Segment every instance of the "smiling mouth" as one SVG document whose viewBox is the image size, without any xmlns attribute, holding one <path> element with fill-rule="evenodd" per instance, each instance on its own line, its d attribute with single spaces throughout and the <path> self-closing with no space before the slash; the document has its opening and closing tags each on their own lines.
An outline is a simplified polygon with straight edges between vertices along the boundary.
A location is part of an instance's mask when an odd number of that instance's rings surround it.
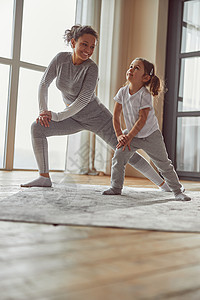
<svg viewBox="0 0 200 300">
<path fill-rule="evenodd" d="M 81 53 L 85 56 L 89 56 L 89 54 L 83 52 Z"/>
</svg>

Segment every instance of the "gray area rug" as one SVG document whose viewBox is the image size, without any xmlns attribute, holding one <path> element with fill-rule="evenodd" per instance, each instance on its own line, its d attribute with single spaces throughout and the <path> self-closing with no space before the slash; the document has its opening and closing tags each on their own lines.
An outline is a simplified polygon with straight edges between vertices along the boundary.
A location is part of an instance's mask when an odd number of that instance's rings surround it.
<svg viewBox="0 0 200 300">
<path fill-rule="evenodd" d="M 194 191 L 186 192 L 192 199 L 192 201 L 186 202 L 174 200 L 172 193 L 162 192 L 156 189 L 144 188 L 137 188 L 125 187 L 122 196 L 104 196 L 100 193 L 107 187 L 103 186 L 85 185 L 56 185 L 52 188 L 33 188 L 25 189 L 9 197 L 0 200 L 0 220 L 41 223 L 52 224 L 71 225 L 95 226 L 140 229 L 170 231 L 200 232 L 200 192 Z"/>
</svg>

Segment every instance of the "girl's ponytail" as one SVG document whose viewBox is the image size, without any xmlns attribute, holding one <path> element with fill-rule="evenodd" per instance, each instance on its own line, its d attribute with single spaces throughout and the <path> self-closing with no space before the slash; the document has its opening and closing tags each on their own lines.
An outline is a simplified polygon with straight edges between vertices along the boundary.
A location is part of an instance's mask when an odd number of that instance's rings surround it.
<svg viewBox="0 0 200 300">
<path fill-rule="evenodd" d="M 156 75 L 152 75 L 150 81 L 149 88 L 150 92 L 153 96 L 157 96 L 161 91 L 161 84 L 160 80 Z"/>
<path fill-rule="evenodd" d="M 163 85 L 161 81 L 158 76 L 155 75 L 155 69 L 154 65 L 150 62 L 143 58 L 137 58 L 134 60 L 139 60 L 143 62 L 144 68 L 145 75 L 146 74 L 150 76 L 150 77 L 149 81 L 145 82 L 145 87 L 146 85 L 149 89 L 150 93 L 154 96 L 156 96 L 163 91 Z"/>
</svg>

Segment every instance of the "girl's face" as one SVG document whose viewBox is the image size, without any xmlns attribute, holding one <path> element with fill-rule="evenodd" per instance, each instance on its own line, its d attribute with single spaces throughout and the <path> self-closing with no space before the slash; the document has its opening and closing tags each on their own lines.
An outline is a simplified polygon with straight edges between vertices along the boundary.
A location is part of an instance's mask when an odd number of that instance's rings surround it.
<svg viewBox="0 0 200 300">
<path fill-rule="evenodd" d="M 73 63 L 76 64 L 80 64 L 88 59 L 93 54 L 96 44 L 96 39 L 93 35 L 89 34 L 84 34 L 83 36 L 79 37 L 77 41 L 74 39 L 71 40 L 71 44 L 73 49 Z"/>
<path fill-rule="evenodd" d="M 143 85 L 146 80 L 146 75 L 144 69 L 144 65 L 142 61 L 138 60 L 134 60 L 130 65 L 130 66 L 126 73 L 126 78 L 129 83 L 136 85 Z"/>
</svg>

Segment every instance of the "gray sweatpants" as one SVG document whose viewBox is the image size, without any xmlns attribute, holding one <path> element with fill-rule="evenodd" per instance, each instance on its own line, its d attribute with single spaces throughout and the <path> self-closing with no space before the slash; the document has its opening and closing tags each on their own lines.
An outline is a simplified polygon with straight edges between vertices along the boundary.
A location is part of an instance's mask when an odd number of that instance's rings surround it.
<svg viewBox="0 0 200 300">
<path fill-rule="evenodd" d="M 95 133 L 114 149 L 115 149 L 117 144 L 117 140 L 113 126 L 112 119 L 112 115 L 110 111 L 99 101 L 95 99 L 91 102 L 83 109 L 78 113 L 72 117 L 66 119 L 62 121 L 58 122 L 51 121 L 48 127 L 41 126 L 39 123 L 34 122 L 31 127 L 32 141 L 33 148 L 37 163 L 38 167 L 40 173 L 49 173 L 48 154 L 48 150 L 47 137 L 61 135 L 67 135 L 76 133 L 83 130 L 87 130 Z M 162 180 L 149 164 L 142 156 L 136 153 L 130 158 L 129 162 L 132 166 L 138 170 L 148 178 L 158 185 L 162 183 Z"/>
<path fill-rule="evenodd" d="M 161 130 L 157 130 L 149 136 L 145 138 L 140 138 L 134 137 L 130 144 L 131 151 L 127 146 L 123 152 L 123 147 L 116 150 L 112 160 L 111 177 L 111 183 L 112 187 L 117 188 L 123 188 L 124 177 L 125 173 L 125 167 L 128 161 L 135 155 L 135 151 L 139 149 L 143 149 L 147 153 L 163 176 L 172 191 L 176 194 L 180 192 L 181 185 L 177 175 L 172 164 L 171 160 L 169 160 L 165 145 L 163 139 L 163 137 L 160 131 Z"/>
</svg>

